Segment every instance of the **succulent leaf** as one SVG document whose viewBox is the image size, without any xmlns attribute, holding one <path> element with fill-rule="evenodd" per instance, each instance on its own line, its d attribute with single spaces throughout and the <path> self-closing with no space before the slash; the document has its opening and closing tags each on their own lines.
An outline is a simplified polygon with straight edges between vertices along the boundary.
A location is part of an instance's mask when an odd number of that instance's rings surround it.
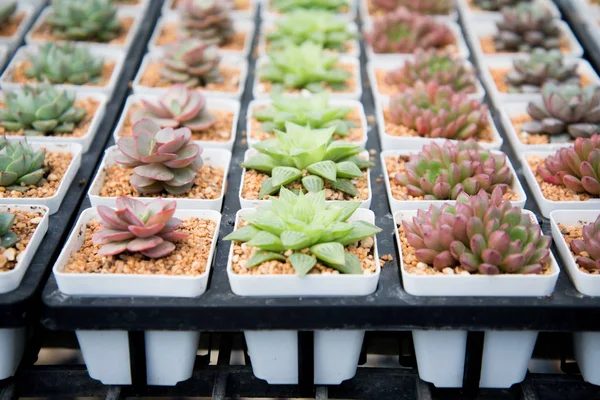
<svg viewBox="0 0 600 400">
<path fill-rule="evenodd" d="M 208 45 L 223 45 L 229 43 L 232 39 L 235 33 L 232 19 L 230 18 L 230 14 L 233 8 L 233 2 L 228 1 L 208 0 L 183 0 L 179 7 L 179 11 L 181 22 L 181 36 L 196 38 L 201 40 Z"/>
<path fill-rule="evenodd" d="M 60 39 L 73 40 L 88 40 L 102 42 L 107 42 L 113 39 L 119 35 L 121 31 L 121 23 L 117 15 L 117 8 L 112 0 L 52 0 L 51 8 L 51 12 L 46 21 L 51 28 L 53 35 Z"/>
<path fill-rule="evenodd" d="M 187 39 L 166 48 L 163 61 L 164 67 L 159 72 L 161 77 L 175 84 L 181 84 L 189 88 L 193 88 L 206 86 L 207 84 L 223 82 L 223 78 L 219 69 L 220 57 L 218 46 L 205 43 L 199 39 Z"/>
<path fill-rule="evenodd" d="M 531 2 L 521 2 L 514 7 L 507 7 L 502 9 L 502 19 L 496 23 L 498 31 L 493 39 L 497 51 L 502 52 L 530 52 L 533 48 L 556 49 L 560 48 L 560 39 L 561 31 L 551 11 L 545 5 L 538 2 L 533 1 Z"/>
</svg>

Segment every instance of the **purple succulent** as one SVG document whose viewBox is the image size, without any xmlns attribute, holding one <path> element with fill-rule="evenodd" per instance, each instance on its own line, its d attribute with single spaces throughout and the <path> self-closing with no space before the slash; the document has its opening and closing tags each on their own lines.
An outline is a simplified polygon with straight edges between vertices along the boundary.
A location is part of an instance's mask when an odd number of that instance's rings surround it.
<svg viewBox="0 0 600 400">
<path fill-rule="evenodd" d="M 582 239 L 576 239 L 571 242 L 570 247 L 572 251 L 576 256 L 576 261 L 579 266 L 589 271 L 595 271 L 600 270 L 600 215 L 594 222 L 583 226 L 582 233 Z"/>
</svg>

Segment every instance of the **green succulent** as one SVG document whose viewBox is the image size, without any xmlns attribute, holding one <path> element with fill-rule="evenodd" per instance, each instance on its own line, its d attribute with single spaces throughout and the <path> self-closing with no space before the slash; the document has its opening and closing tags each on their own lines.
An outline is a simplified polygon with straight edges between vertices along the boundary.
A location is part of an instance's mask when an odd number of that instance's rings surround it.
<svg viewBox="0 0 600 400">
<path fill-rule="evenodd" d="M 35 150 L 25 141 L 9 141 L 6 138 L 0 139 L 0 186 L 6 187 L 10 190 L 26 191 L 30 185 L 39 185 L 42 181 L 45 172 L 43 165 L 46 154 L 44 150 Z"/>
<path fill-rule="evenodd" d="M 335 127 L 323 129 L 313 129 L 286 122 L 286 133 L 275 129 L 276 138 L 262 141 L 253 146 L 259 153 L 246 161 L 241 165 L 248 169 L 253 169 L 271 176 L 262 183 L 258 198 L 279 193 L 281 188 L 301 179 L 304 189 L 310 192 L 317 192 L 322 190 L 326 181 L 333 189 L 354 197 L 360 194 L 351 179 L 363 177 L 363 170 L 374 165 L 369 161 L 356 156 L 365 150 L 360 146 L 344 141 L 331 141 Z"/>
<path fill-rule="evenodd" d="M 273 91 L 280 91 L 287 89 L 306 89 L 312 92 L 322 92 L 328 87 L 334 90 L 342 90 L 346 88 L 346 81 L 352 76 L 348 71 L 337 68 L 338 56 L 329 52 L 324 51 L 321 46 L 310 42 L 305 42 L 301 46 L 290 44 L 281 51 L 268 53 L 269 61 L 258 69 L 261 79 L 273 83 Z"/>
<path fill-rule="evenodd" d="M 225 238 L 225 240 L 243 242 L 256 249 L 247 261 L 246 268 L 256 267 L 267 261 L 276 260 L 284 261 L 289 260 L 297 275 L 304 276 L 315 266 L 318 261 L 345 274 L 362 274 L 363 270 L 358 257 L 345 251 L 345 246 L 357 243 L 361 240 L 373 236 L 382 231 L 377 226 L 363 221 L 347 221 L 360 205 L 360 202 L 338 202 L 327 204 L 325 198 L 325 190 L 304 195 L 301 191 L 297 194 L 283 188 L 278 199 L 273 199 L 269 205 L 259 207 L 256 212 L 247 215 L 242 218 L 249 224 L 237 229 Z M 302 250 L 308 248 L 308 252 Z"/>
<path fill-rule="evenodd" d="M 52 32 L 58 39 L 77 40 L 92 40 L 102 42 L 107 42 L 115 38 L 119 33 L 121 29 L 121 23 L 117 17 L 117 8 L 112 0 L 53 0 L 51 9 L 52 11 L 47 20 L 48 25 L 52 28 Z"/>
<path fill-rule="evenodd" d="M 0 23 L 7 23 L 10 17 L 14 15 L 14 14 L 17 9 L 17 5 L 16 1 L 6 1 L 1 5 L 0 6 Z"/>
<path fill-rule="evenodd" d="M 15 214 L 8 212 L 0 212 L 0 245 L 3 249 L 7 249 L 13 246 L 20 241 L 20 238 L 11 230 L 14 223 L 16 217 Z"/>
<path fill-rule="evenodd" d="M 348 6 L 348 2 L 345 0 L 270 0 L 271 6 L 280 13 L 286 13 L 297 10 L 323 10 L 335 13 L 340 13 L 345 11 Z"/>
<path fill-rule="evenodd" d="M 341 136 L 347 136 L 350 129 L 360 127 L 355 122 L 344 118 L 353 111 L 353 107 L 339 106 L 334 106 L 329 103 L 329 95 L 326 93 L 318 93 L 309 97 L 284 95 L 274 95 L 270 106 L 266 107 L 255 112 L 252 116 L 259 121 L 263 122 L 261 129 L 266 132 L 272 132 L 276 130 L 286 131 L 286 122 L 291 122 L 298 125 L 309 126 L 316 129 L 335 127 L 334 134 Z"/>
<path fill-rule="evenodd" d="M 23 130 L 25 136 L 41 136 L 41 135 L 73 132 L 75 125 L 85 116 L 86 112 L 83 108 L 74 106 L 75 94 L 64 90 L 60 90 L 47 83 L 34 87 L 27 85 L 18 90 L 5 92 L 4 96 L 7 108 L 0 108 L 0 124 L 8 131 L 18 131 Z"/>
<path fill-rule="evenodd" d="M 38 51 L 29 55 L 28 60 L 31 65 L 24 71 L 27 76 L 40 82 L 47 81 L 53 84 L 73 84 L 78 85 L 98 83 L 101 78 L 101 74 L 104 64 L 103 60 L 93 56 L 88 48 L 67 43 L 63 44 L 46 43 L 38 48 Z"/>
</svg>

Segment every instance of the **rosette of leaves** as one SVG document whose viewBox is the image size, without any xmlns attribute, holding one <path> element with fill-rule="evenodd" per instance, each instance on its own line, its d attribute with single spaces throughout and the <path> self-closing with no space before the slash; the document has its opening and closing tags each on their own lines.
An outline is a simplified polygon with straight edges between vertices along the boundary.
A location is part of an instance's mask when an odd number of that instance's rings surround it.
<svg viewBox="0 0 600 400">
<path fill-rule="evenodd" d="M 339 106 L 335 106 L 330 103 L 328 94 L 324 92 L 307 96 L 273 95 L 271 105 L 261 109 L 253 113 L 253 117 L 259 121 L 263 122 L 260 129 L 266 132 L 272 132 L 276 130 L 286 131 L 286 122 L 290 122 L 297 125 L 308 126 L 312 128 L 319 129 L 335 127 L 334 134 L 341 136 L 347 136 L 350 129 L 360 127 L 355 122 L 344 118 L 353 111 L 353 107 Z"/>
<path fill-rule="evenodd" d="M 375 53 L 413 53 L 417 48 L 426 49 L 439 49 L 456 44 L 456 39 L 454 34 L 448 26 L 432 17 L 410 12 L 405 8 L 398 8 L 396 10 L 374 18 L 372 31 L 367 35 L 367 39 L 371 45 Z"/>
<path fill-rule="evenodd" d="M 499 11 L 506 7 L 513 7 L 520 3 L 526 2 L 530 2 L 533 0 L 472 0 L 474 6 L 479 8 L 485 11 Z"/>
<path fill-rule="evenodd" d="M 331 189 L 356 197 L 360 194 L 351 179 L 363 177 L 363 170 L 374 165 L 369 161 L 356 156 L 365 150 L 360 146 L 340 140 L 336 141 L 331 141 L 335 128 L 313 129 L 287 122 L 285 133 L 278 130 L 274 131 L 276 138 L 265 140 L 253 145 L 259 153 L 251 157 L 241 165 L 245 168 L 255 170 L 271 176 L 263 182 L 259 194 L 259 199 L 279 193 L 280 189 L 296 181 L 301 180 L 302 186 L 306 191 L 313 192 L 321 191 L 327 183 Z"/>
<path fill-rule="evenodd" d="M 107 42 L 118 36 L 121 30 L 121 23 L 117 16 L 117 8 L 112 0 L 52 0 L 51 12 L 46 21 L 52 30 L 52 34 L 60 39 L 75 40 L 92 40 L 102 42 Z"/>
<path fill-rule="evenodd" d="M 554 135 L 569 134 L 572 138 L 589 137 L 600 132 L 600 87 L 592 85 L 582 88 L 578 85 L 556 85 L 552 83 L 546 83 L 541 90 L 542 98 L 530 102 L 527 107 L 527 112 L 533 120 L 522 124 L 522 130 L 528 133 Z"/>
<path fill-rule="evenodd" d="M 323 92 L 327 87 L 333 90 L 345 90 L 346 82 L 351 76 L 350 72 L 336 67 L 339 59 L 337 55 L 324 51 L 321 46 L 310 42 L 306 42 L 301 45 L 290 44 L 281 51 L 275 51 L 268 54 L 269 60 L 257 70 L 262 80 L 273 83 L 273 92 L 280 92 L 286 89 L 305 89 L 311 92 Z"/>
<path fill-rule="evenodd" d="M 8 23 L 10 18 L 14 15 L 16 10 L 17 10 L 17 2 L 15 1 L 4 1 L 0 6 L 0 23 L 4 24 Z"/>
<path fill-rule="evenodd" d="M 211 0 L 184 0 L 179 7 L 180 16 L 185 34 L 198 39 L 209 45 L 221 45 L 230 42 L 235 33 L 230 14 L 233 8 L 233 1 Z"/>
<path fill-rule="evenodd" d="M 94 233 L 92 237 L 93 245 L 101 245 L 98 255 L 103 256 L 114 256 L 124 252 L 139 253 L 150 258 L 161 258 L 171 253 L 176 247 L 173 242 L 187 238 L 188 234 L 176 231 L 182 221 L 173 217 L 176 210 L 176 201 L 168 201 L 158 198 L 145 204 L 141 201 L 121 195 L 116 201 L 116 210 L 106 206 L 101 205 L 96 208 L 100 218 L 101 229 Z"/>
<path fill-rule="evenodd" d="M 559 149 L 556 153 L 545 158 L 543 165 L 538 166 L 537 171 L 538 175 L 546 182 L 556 185 L 562 185 L 571 190 L 577 193 L 587 193 L 595 197 L 600 196 L 600 135 L 595 135 L 590 138 L 577 138 L 573 146 Z"/>
<path fill-rule="evenodd" d="M 404 7 L 413 12 L 430 15 L 446 15 L 450 13 L 454 7 L 454 1 L 450 0 L 371 0 L 375 8 L 388 12 L 393 11 L 399 7 Z"/>
<path fill-rule="evenodd" d="M 16 215 L 10 212 L 0 212 L 0 248 L 7 249 L 13 247 L 21 240 L 12 230 L 16 216 Z"/>
<path fill-rule="evenodd" d="M 574 62 L 566 62 L 564 57 L 560 51 L 555 49 L 549 51 L 541 48 L 536 48 L 524 59 L 515 59 L 513 62 L 513 69 L 506 74 L 505 81 L 508 85 L 508 92 L 513 93 L 539 93 L 544 83 L 567 84 L 580 86 L 580 77 L 577 71 L 579 65 Z"/>
<path fill-rule="evenodd" d="M 469 99 L 466 95 L 453 92 L 449 86 L 440 86 L 435 82 L 425 83 L 417 82 L 414 87 L 391 97 L 389 109 L 392 122 L 414 130 L 421 136 L 427 137 L 463 140 L 480 135 L 489 128 L 488 109 L 486 105 L 478 101 Z"/>
<path fill-rule="evenodd" d="M 319 262 L 344 274 L 363 274 L 360 258 L 344 250 L 345 246 L 357 243 L 361 240 L 373 236 L 382 231 L 376 226 L 364 221 L 347 221 L 359 206 L 361 202 L 338 202 L 327 204 L 325 198 L 325 191 L 296 194 L 282 187 L 279 198 L 271 200 L 269 205 L 259 207 L 255 212 L 247 214 L 242 218 L 248 224 L 237 229 L 224 239 L 243 243 L 256 249 L 247 261 L 246 268 L 254 268 L 270 260 L 289 261 L 298 276 L 305 276 Z"/>
<path fill-rule="evenodd" d="M 270 50 L 282 50 L 290 43 L 300 45 L 305 42 L 311 42 L 321 46 L 325 49 L 335 50 L 339 52 L 344 52 L 349 41 L 356 38 L 356 34 L 349 28 L 348 21 L 344 17 L 323 11 L 307 10 L 298 10 L 286 15 L 281 21 L 275 21 L 275 29 L 266 33 L 267 42 Z"/>
<path fill-rule="evenodd" d="M 455 200 L 461 194 L 475 195 L 482 190 L 491 194 L 498 187 L 505 193 L 514 179 L 505 154 L 482 149 L 475 140 L 470 139 L 466 141 L 457 142 L 447 141 L 442 145 L 434 143 L 423 146 L 422 150 L 410 159 L 405 165 L 405 171 L 395 175 L 394 180 L 408 189 L 408 195 L 416 197 L 422 196 L 426 200 Z"/>
<path fill-rule="evenodd" d="M 38 136 L 73 132 L 76 124 L 81 121 L 86 114 L 85 109 L 74 106 L 75 94 L 64 90 L 59 90 L 47 82 L 35 87 L 26 85 L 16 91 L 5 91 L 4 98 L 7 108 L 0 108 L 0 125 L 10 132 L 23 130 L 25 136 Z"/>
<path fill-rule="evenodd" d="M 402 226 L 408 242 L 415 250 L 415 255 L 418 261 L 432 266 L 439 271 L 445 268 L 459 266 L 470 272 L 487 275 L 504 274 L 539 274 L 550 257 L 551 238 L 543 235 L 538 224 L 531 221 L 530 217 L 517 207 L 513 207 L 509 200 L 502 200 L 502 190 L 496 187 L 491 196 L 483 190 L 471 197 L 463 193 L 458 197 L 455 206 L 447 203 L 440 207 L 432 206 L 427 210 L 418 210 L 417 215 L 412 221 L 404 220 Z"/>
<path fill-rule="evenodd" d="M 387 73 L 385 77 L 385 82 L 390 85 L 396 86 L 399 92 L 412 87 L 419 81 L 426 82 L 436 82 L 440 85 L 445 86 L 450 86 L 456 93 L 475 93 L 477 78 L 474 69 L 465 60 L 448 50 L 423 50 L 419 49 L 415 51 L 414 60 L 406 60 L 403 66 Z"/>
<path fill-rule="evenodd" d="M 570 245 L 571 250 L 575 255 L 577 264 L 586 270 L 594 272 L 600 270 L 600 215 L 594 222 L 584 225 L 582 229 L 582 238 L 573 240 Z"/>
<path fill-rule="evenodd" d="M 210 83 L 216 83 L 223 82 L 223 78 L 219 69 L 220 58 L 219 49 L 216 45 L 208 45 L 198 39 L 188 39 L 168 47 L 161 61 L 164 63 L 164 68 L 161 68 L 159 72 L 160 76 L 175 84 L 182 84 L 190 88 L 194 88 L 200 86 L 205 86 Z"/>
<path fill-rule="evenodd" d="M 558 49 L 560 46 L 560 41 L 561 31 L 551 11 L 545 6 L 537 2 L 527 2 L 518 4 L 512 8 L 504 8 L 502 11 L 502 19 L 497 22 L 498 31 L 493 38 L 495 46 L 497 51 L 507 51 L 530 52 L 533 48 Z"/>
<path fill-rule="evenodd" d="M 88 48 L 81 46 L 77 46 L 71 43 L 59 44 L 47 43 L 40 46 L 36 51 L 28 55 L 29 64 L 24 70 L 25 75 L 29 78 L 42 82 L 47 81 L 53 84 L 72 84 L 76 85 L 93 84 L 98 83 L 101 79 L 101 73 L 105 62 L 100 58 L 93 56 Z"/>
<path fill-rule="evenodd" d="M 349 4 L 347 0 L 270 0 L 271 7 L 278 12 L 283 13 L 287 13 L 298 10 L 322 10 L 334 13 L 339 13 L 343 12 L 348 8 Z"/>
<path fill-rule="evenodd" d="M 21 141 L 9 141 L 4 138 L 0 138 L 0 185 L 10 190 L 26 191 L 31 186 L 38 186 L 42 184 L 45 172 L 44 163 L 46 152 L 43 150 L 34 150 L 25 140 Z"/>
</svg>

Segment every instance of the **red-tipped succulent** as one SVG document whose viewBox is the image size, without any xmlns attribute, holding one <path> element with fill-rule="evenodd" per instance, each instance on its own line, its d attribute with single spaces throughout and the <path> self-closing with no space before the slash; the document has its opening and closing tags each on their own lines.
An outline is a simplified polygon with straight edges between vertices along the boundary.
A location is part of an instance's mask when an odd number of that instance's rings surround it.
<svg viewBox="0 0 600 400">
<path fill-rule="evenodd" d="M 97 211 L 101 218 L 101 229 L 94 233 L 92 240 L 93 244 L 102 246 L 97 254 L 104 256 L 111 256 L 126 252 L 138 252 L 145 256 L 152 258 L 158 258 L 166 256 L 174 250 L 176 246 L 173 242 L 187 238 L 187 234 L 175 231 L 183 221 L 173 217 L 176 209 L 176 203 L 158 198 L 146 204 L 138 200 L 123 196 L 116 199 L 116 210 L 105 206 L 98 206 Z"/>
<path fill-rule="evenodd" d="M 576 261 L 579 266 L 589 271 L 596 271 L 600 270 L 600 215 L 595 221 L 584 226 L 582 230 L 582 239 L 576 239 L 571 242 L 570 247 L 572 251 L 576 256 Z"/>
<path fill-rule="evenodd" d="M 191 141 L 191 131 L 187 128 L 174 129 L 170 128 L 162 128 L 151 119 L 142 119 L 134 123 L 132 136 L 120 138 L 117 143 L 120 152 L 115 161 L 124 167 L 135 169 L 129 181 L 139 193 L 158 193 L 164 190 L 171 194 L 178 195 L 187 192 L 193 185 L 198 169 L 202 167 L 203 163 L 201 156 L 202 150 L 199 146 Z"/>
</svg>

